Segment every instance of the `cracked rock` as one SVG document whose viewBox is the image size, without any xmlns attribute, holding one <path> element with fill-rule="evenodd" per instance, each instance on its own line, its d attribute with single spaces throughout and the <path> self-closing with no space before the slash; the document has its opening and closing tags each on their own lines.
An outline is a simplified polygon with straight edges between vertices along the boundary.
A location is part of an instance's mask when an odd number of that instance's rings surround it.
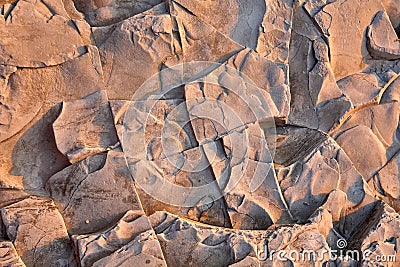
<svg viewBox="0 0 400 267">
<path fill-rule="evenodd" d="M 295 163 L 287 167 L 277 169 L 277 176 L 283 196 L 294 219 L 298 222 L 306 222 L 307 220 L 316 209 L 324 204 L 328 195 L 334 190 L 338 189 L 344 192 L 345 197 L 339 201 L 344 207 L 345 214 L 365 205 L 369 205 L 370 209 L 374 201 L 373 194 L 358 171 L 342 149 L 331 139 L 328 139 L 315 148 L 311 153 L 302 160 Z M 363 217 L 358 216 L 355 220 L 350 221 L 346 221 L 348 225 L 344 225 L 340 231 L 343 234 L 350 235 L 358 225 L 366 218 L 367 214 L 365 209 Z"/>
<path fill-rule="evenodd" d="M 162 212 L 158 212 L 149 217 L 151 223 L 156 233 L 165 254 L 165 258 L 168 266 L 179 266 L 183 265 L 196 266 L 228 266 L 237 264 L 232 266 L 279 266 L 280 263 L 275 254 L 269 254 L 268 251 L 276 251 L 283 250 L 287 253 L 291 250 L 309 249 L 315 251 L 322 259 L 317 266 L 322 266 L 323 263 L 328 261 L 321 252 L 328 247 L 324 235 L 320 233 L 317 224 L 312 223 L 304 225 L 285 226 L 279 227 L 265 231 L 252 231 L 223 229 L 210 226 L 197 224 L 180 218 L 168 213 Z M 291 266 L 302 266 L 300 262 L 290 261 L 287 255 L 282 257 L 294 265 Z M 257 256 L 261 258 L 265 257 L 265 260 L 259 260 Z M 290 240 L 294 241 L 289 244 L 287 242 Z"/>
<path fill-rule="evenodd" d="M 238 43 L 244 46 L 255 50 L 272 61 L 282 63 L 287 63 L 288 53 L 288 46 L 290 37 L 292 10 L 293 1 L 277 0 L 252 0 L 248 1 L 244 0 L 236 1 L 203 1 L 173 0 L 178 3 L 215 28 L 222 33 L 228 36 Z M 228 17 L 224 14 L 230 14 Z"/>
<path fill-rule="evenodd" d="M 111 147 L 117 144 L 117 137 L 112 118 L 112 114 L 105 91 L 99 91 L 88 96 L 83 99 L 70 102 L 64 102 L 60 115 L 53 123 L 53 128 L 57 147 L 63 154 L 67 156 L 70 162 L 74 163 L 83 159 L 89 156 L 103 152 L 107 150 Z"/>
<path fill-rule="evenodd" d="M 25 265 L 20 258 L 17 253 L 12 243 L 8 241 L 0 240 L 0 263 L 2 266 L 19 267 L 25 267 Z"/>
<path fill-rule="evenodd" d="M 400 215 L 393 210 L 390 206 L 382 202 L 376 206 L 371 217 L 364 223 L 354 238 L 355 242 L 353 246 L 360 249 L 367 257 L 361 261 L 364 266 L 373 266 L 379 264 L 379 262 L 384 262 L 386 266 L 395 266 L 398 261 L 399 253 L 397 248 L 399 244 L 400 219 Z"/>
<path fill-rule="evenodd" d="M 84 13 L 86 19 L 91 26 L 104 26 L 116 23 L 120 21 L 128 18 L 132 16 L 145 11 L 162 2 L 161 0 L 132 0 L 126 1 L 122 0 L 102 1 L 95 1 L 73 0 L 76 6 L 79 11 Z"/>
<path fill-rule="evenodd" d="M 1 52 L 0 55 L 0 64 L 9 65 L 19 67 L 44 67 L 57 65 L 78 57 L 87 52 L 79 32 L 74 23 L 68 16 L 64 8 L 61 0 L 53 0 L 51 1 L 18 1 L 15 5 L 11 5 L 7 12 L 7 16 L 3 15 L 0 24 L 0 34 L 2 37 L 0 41 Z M 18 46 L 14 45 L 18 42 Z"/>
<path fill-rule="evenodd" d="M 128 210 L 142 210 L 133 182 L 125 162 L 123 154 L 116 149 L 105 154 L 101 154 L 87 158 L 68 167 L 51 177 L 46 184 L 46 189 L 63 215 L 69 234 L 81 234 L 96 231 L 108 226 L 116 221 Z"/>
<path fill-rule="evenodd" d="M 52 201 L 50 200 L 37 197 L 31 197 L 2 208 L 1 213 L 2 218 L 7 230 L 7 234 L 13 243 L 17 252 L 21 257 L 22 261 L 28 266 L 55 266 L 52 264 L 58 264 L 62 266 L 76 266 L 76 262 L 68 234 L 61 215 Z"/>
<path fill-rule="evenodd" d="M 7 78 L 8 70 L 0 79 L 6 78 L 4 85 L 1 90 L 0 116 L 2 121 L 0 125 L 0 168 L 2 175 L 1 183 L 3 187 L 21 188 L 26 187 L 35 191 L 43 190 L 41 181 L 47 179 L 56 172 L 67 166 L 68 162 L 58 150 L 55 144 L 53 131 L 50 124 L 58 117 L 59 106 L 53 107 L 63 100 L 69 101 L 81 98 L 90 93 L 104 88 L 101 75 L 96 68 L 96 61 L 99 57 L 97 49 L 92 49 L 85 55 L 57 66 L 45 68 L 26 68 L 18 69 Z M 72 75 L 75 79 L 69 79 Z"/>
<path fill-rule="evenodd" d="M 147 218 L 142 211 L 135 210 L 135 211 L 130 210 L 119 220 L 117 224 L 102 232 L 85 235 L 74 235 L 72 238 L 82 266 L 132 266 L 127 264 L 132 264 L 137 262 L 141 264 L 151 264 L 151 266 L 165 266 L 163 255 L 160 246 Z"/>
<path fill-rule="evenodd" d="M 150 161 L 146 161 L 130 158 L 127 159 L 130 170 L 137 186 L 139 196 L 146 214 L 151 215 L 156 211 L 162 209 L 193 220 L 213 225 L 229 227 L 230 225 L 226 208 L 224 201 L 221 197 L 221 193 L 203 148 L 199 147 L 188 150 L 183 152 L 160 160 Z M 181 190 L 186 190 L 183 194 Z"/>
<path fill-rule="evenodd" d="M 400 58 L 400 44 L 397 40 L 397 36 L 387 15 L 385 11 L 379 11 L 375 16 L 371 24 L 368 28 L 367 32 L 368 40 L 368 50 L 371 55 L 374 59 L 392 60 Z"/>
</svg>

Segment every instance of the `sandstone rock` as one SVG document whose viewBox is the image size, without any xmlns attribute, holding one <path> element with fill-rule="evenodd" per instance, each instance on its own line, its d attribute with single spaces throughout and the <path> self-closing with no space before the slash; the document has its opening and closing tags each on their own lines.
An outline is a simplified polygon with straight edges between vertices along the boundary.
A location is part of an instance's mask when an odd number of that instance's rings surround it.
<svg viewBox="0 0 400 267">
<path fill-rule="evenodd" d="M 382 4 L 383 4 L 392 24 L 393 28 L 397 31 L 399 30 L 400 22 L 400 13 L 399 4 L 398 6 L 399 2 L 398 0 L 382 0 Z"/>
<path fill-rule="evenodd" d="M 128 267 L 138 263 L 141 267 L 146 265 L 159 267 L 162 266 L 167 266 L 165 261 L 157 238 L 152 229 L 140 234 L 132 241 L 111 255 L 100 260 L 94 263 L 93 266 L 123 266 Z"/>
<path fill-rule="evenodd" d="M 399 243 L 400 217 L 391 207 L 384 203 L 381 203 L 376 206 L 372 215 L 362 226 L 357 234 L 354 238 L 355 241 L 353 245 L 354 247 L 358 247 L 363 254 L 367 257 L 361 261 L 364 266 L 371 266 L 383 263 L 387 266 L 396 266 L 399 255 L 397 248 Z"/>
<path fill-rule="evenodd" d="M 343 206 L 345 213 L 354 212 L 358 207 L 368 205 L 374 202 L 374 198 L 370 197 L 372 194 L 362 177 L 344 152 L 332 139 L 329 139 L 322 143 L 303 159 L 287 167 L 277 169 L 277 176 L 282 193 L 285 200 L 294 219 L 300 222 L 305 222 L 318 207 L 322 206 L 325 202 L 327 197 L 332 190 L 339 189 L 345 193 L 345 198 L 338 202 Z M 354 230 L 368 215 L 368 209 L 363 210 L 364 217 L 359 217 L 350 221 L 339 230 L 342 235 L 349 237 Z M 372 204 L 367 207 L 373 208 Z"/>
<path fill-rule="evenodd" d="M 8 11 L 6 16 L 2 15 L 3 18 L 0 24 L 0 31 L 2 38 L 0 42 L 0 46 L 2 50 L 0 57 L 0 64 L 22 67 L 39 67 L 52 66 L 66 62 L 68 60 L 76 58 L 87 52 L 79 33 L 74 24 L 69 18 L 62 4 L 61 0 L 35 2 L 29 1 L 19 1 Z M 17 42 L 18 46 L 13 45 Z"/>
<path fill-rule="evenodd" d="M 91 26 L 102 26 L 112 24 L 128 18 L 132 16 L 143 12 L 162 2 L 161 0 L 133 0 L 125 1 L 121 0 L 103 1 L 97 1 L 99 0 L 89 2 L 80 0 L 74 0 L 77 9 L 85 14 L 85 18 Z"/>
<path fill-rule="evenodd" d="M 374 74 L 358 73 L 356 74 L 350 75 L 338 81 L 338 85 L 340 89 L 350 100 L 354 107 L 356 107 L 367 104 L 376 102 L 376 100 L 381 90 L 378 84 L 378 80 Z"/>
<path fill-rule="evenodd" d="M 281 224 L 287 224 L 293 221 L 291 217 L 279 187 L 271 161 L 256 161 L 251 159 L 248 154 L 239 155 L 236 153 L 229 154 L 224 151 L 237 152 L 234 150 L 226 149 L 225 142 L 229 135 L 222 142 L 210 143 L 203 145 L 204 150 L 211 165 L 219 186 L 223 192 L 233 229 L 244 229 L 249 230 L 262 229 L 266 229 L 274 223 Z"/>
<path fill-rule="evenodd" d="M 150 161 L 139 160 L 127 157 L 128 164 L 137 187 L 139 196 L 144 209 L 147 215 L 151 215 L 158 210 L 165 210 L 184 217 L 197 221 L 213 225 L 230 227 L 230 223 L 225 204 L 214 175 L 203 149 L 201 147 L 188 150 L 176 155 L 171 156 L 160 160 Z"/>
<path fill-rule="evenodd" d="M 399 171 L 400 161 L 400 153 L 397 153 L 394 157 L 373 176 L 369 182 L 370 187 L 372 188 L 379 197 L 381 199 L 387 203 L 398 212 L 400 211 L 400 181 L 399 179 L 400 175 Z"/>
<path fill-rule="evenodd" d="M 106 266 L 111 265 L 115 266 L 124 263 L 126 264 L 138 261 L 142 263 L 151 264 L 158 267 L 157 263 L 161 264 L 164 262 L 162 252 L 154 233 L 147 218 L 142 211 L 137 210 L 133 211 L 129 211 L 121 218 L 117 224 L 102 232 L 85 235 L 76 235 L 72 237 L 76 249 L 82 266 Z"/>
<path fill-rule="evenodd" d="M 244 264 L 249 262 L 258 264 L 255 266 L 281 266 L 277 264 L 283 264 L 278 259 L 276 254 L 271 254 L 266 256 L 264 261 L 257 259 L 257 255 L 261 258 L 265 256 L 265 247 L 269 252 L 282 250 L 285 251 L 283 258 L 295 266 L 302 266 L 300 262 L 291 261 L 287 253 L 291 250 L 300 251 L 300 248 L 314 250 L 316 254 L 321 256 L 321 252 L 328 247 L 324 237 L 318 230 L 315 224 L 308 224 L 303 226 L 297 225 L 286 227 L 280 227 L 266 231 L 252 231 L 224 229 L 194 223 L 164 212 L 157 212 L 149 218 L 159 240 L 165 256 L 168 266 L 179 266 L 183 265 L 194 266 L 228 266 L 235 263 L 238 266 L 250 266 Z M 327 260 L 322 257 L 321 265 Z M 285 243 L 290 240 L 294 241 L 290 244 Z"/>
<path fill-rule="evenodd" d="M 291 97 L 289 122 L 293 124 L 303 126 L 328 132 L 338 121 L 352 106 L 350 102 L 342 93 L 336 83 L 337 78 L 332 67 L 332 62 L 331 47 L 323 32 L 316 26 L 314 21 L 303 5 L 298 4 L 294 10 L 294 19 L 290 50 L 289 67 L 291 71 L 289 75 L 291 86 Z"/>
<path fill-rule="evenodd" d="M 364 36 L 367 28 L 377 12 L 385 10 L 380 1 L 354 1 L 350 2 L 334 1 L 330 1 L 325 5 L 321 2 L 316 2 L 320 10 L 310 15 L 317 24 L 328 41 L 330 52 L 330 60 L 334 76 L 338 80 L 346 76 L 359 72 L 366 66 L 364 62 L 368 57 L 368 53 Z M 369 7 L 367 9 L 361 8 L 361 5 Z"/>
<path fill-rule="evenodd" d="M 369 106 L 356 110 L 345 117 L 341 126 L 332 133 L 338 143 L 343 149 L 352 161 L 357 169 L 367 181 L 382 167 L 387 163 L 400 148 L 400 143 L 398 134 L 399 120 L 399 106 L 397 102 L 392 103 L 387 103 L 380 105 Z M 370 150 L 375 151 L 374 157 L 369 152 Z"/>
<path fill-rule="evenodd" d="M 273 117 L 283 118 L 288 116 L 289 112 L 290 94 L 288 90 L 288 79 L 286 71 L 282 69 L 276 64 L 262 57 L 253 51 L 248 49 L 244 49 L 233 56 L 225 63 L 208 74 L 199 82 L 186 85 L 185 90 L 188 110 L 194 129 L 202 132 L 201 128 L 216 128 L 215 136 L 200 136 L 197 132 L 197 138 L 201 143 L 203 138 L 214 138 L 229 131 L 240 126 Z M 211 108 L 221 111 L 210 114 L 207 110 Z M 207 124 L 216 124 L 213 126 L 207 126 Z M 203 118 L 207 120 L 201 120 Z"/>
<path fill-rule="evenodd" d="M 2 266 L 19 267 L 25 267 L 25 265 L 20 258 L 17 253 L 12 243 L 8 241 L 0 240 L 0 263 Z"/>
<path fill-rule="evenodd" d="M 62 110 L 59 117 L 53 122 L 53 128 L 57 147 L 63 154 L 67 156 L 70 162 L 74 163 L 83 159 L 89 156 L 103 152 L 107 150 L 118 142 L 112 118 L 112 115 L 105 91 L 99 91 L 88 96 L 83 99 L 70 102 L 64 102 Z"/>
<path fill-rule="evenodd" d="M 374 59 L 380 59 L 391 60 L 400 58 L 400 45 L 397 40 L 397 36 L 391 24 L 388 15 L 383 11 L 379 11 L 375 16 L 371 24 L 368 28 L 367 32 L 368 38 L 367 47 L 369 52 Z"/>
<path fill-rule="evenodd" d="M 290 30 L 292 18 L 292 9 L 293 1 L 271 0 L 254 0 L 248 1 L 244 0 L 238 1 L 201 1 L 173 0 L 178 3 L 215 28 L 235 41 L 244 46 L 255 50 L 264 56 L 273 61 L 281 63 L 287 63 L 288 53 L 288 46 L 290 38 Z"/>
<path fill-rule="evenodd" d="M 162 68 L 164 63 L 169 66 L 184 62 L 197 60 L 208 61 L 215 61 L 224 59 L 243 48 L 232 41 L 201 20 L 183 10 L 176 8 L 176 18 L 164 13 L 150 11 L 143 14 L 137 15 L 118 24 L 110 36 L 100 45 L 106 86 L 110 99 L 131 99 L 135 91 L 148 79 Z M 202 56 L 198 56 L 198 51 L 202 51 Z M 130 88 L 122 92 L 121 88 Z M 132 72 L 132 68 L 139 71 Z"/>
<path fill-rule="evenodd" d="M 63 215 L 69 234 L 82 234 L 100 230 L 109 226 L 121 217 L 127 210 L 142 210 L 135 188 L 124 159 L 123 153 L 116 151 L 110 151 L 106 154 L 101 154 L 87 158 L 68 167 L 51 177 L 46 184 L 46 188 L 52 198 Z"/>
<path fill-rule="evenodd" d="M 189 121 L 189 115 L 186 109 L 184 100 L 178 99 L 167 100 L 160 99 L 141 101 L 129 101 L 120 107 L 115 101 L 112 101 L 112 109 L 116 119 L 121 122 L 125 131 L 121 133 L 120 141 L 123 141 L 123 149 L 126 154 L 137 159 L 150 160 L 156 160 L 165 158 L 167 156 L 178 154 L 186 150 L 196 147 L 198 144 Z M 118 127 L 118 121 L 116 123 Z"/>
<path fill-rule="evenodd" d="M 73 250 L 70 245 L 70 240 L 61 215 L 51 200 L 35 197 L 31 197 L 14 204 L 12 204 L 1 209 L 2 218 L 7 230 L 7 234 L 13 243 L 17 252 L 21 257 L 22 261 L 28 266 L 32 266 L 36 265 L 43 266 L 53 266 L 57 264 L 64 266 L 76 266 Z"/>
<path fill-rule="evenodd" d="M 5 189 L 1 189 L 0 192 L 1 192 L 0 199 L 0 207 L 3 207 L 22 200 L 30 196 L 29 195 L 29 194 L 21 190 Z"/>
<path fill-rule="evenodd" d="M 2 89 L 1 112 L 2 123 L 0 133 L 0 167 L 2 175 L 0 183 L 7 187 L 23 188 L 24 184 L 30 189 L 41 190 L 39 181 L 48 179 L 51 175 L 65 167 L 67 162 L 57 149 L 54 140 L 54 136 L 51 126 L 59 111 L 59 107 L 53 106 L 63 100 L 68 101 L 81 98 L 90 93 L 104 88 L 101 75 L 96 63 L 99 56 L 96 49 L 91 49 L 88 53 L 78 58 L 57 66 L 45 68 L 26 68 L 18 69 L 6 79 Z M 72 75 L 76 79 L 69 79 Z M 3 72 L 3 77 L 8 75 Z"/>
<path fill-rule="evenodd" d="M 391 83 L 390 81 L 384 86 L 387 88 L 385 92 L 382 95 L 381 100 L 380 98 L 381 103 L 385 103 L 395 101 L 400 102 L 400 92 L 399 87 L 400 79 L 396 78 L 396 76 L 393 77 L 394 80 Z"/>
<path fill-rule="evenodd" d="M 277 139 L 274 143 L 276 146 L 274 157 L 274 163 L 284 166 L 288 166 L 293 164 L 297 161 L 302 159 L 305 157 L 324 141 L 328 138 L 321 132 L 307 128 L 286 126 L 278 126 L 273 134 L 277 136 L 272 137 Z"/>
</svg>

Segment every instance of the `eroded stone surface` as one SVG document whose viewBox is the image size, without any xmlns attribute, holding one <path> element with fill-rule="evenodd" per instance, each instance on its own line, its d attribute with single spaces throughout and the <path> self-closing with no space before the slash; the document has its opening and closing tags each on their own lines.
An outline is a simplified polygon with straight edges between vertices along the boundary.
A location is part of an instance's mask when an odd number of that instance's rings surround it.
<svg viewBox="0 0 400 267">
<path fill-rule="evenodd" d="M 86 235 L 76 235 L 72 237 L 74 244 L 79 256 L 80 260 L 82 266 L 105 266 L 109 265 L 128 266 L 134 262 L 150 264 L 153 266 L 165 266 L 162 252 L 154 233 L 147 218 L 142 211 L 137 210 L 133 211 L 131 210 L 126 213 L 118 222 L 117 224 L 105 231 Z"/>
<path fill-rule="evenodd" d="M 379 11 L 375 16 L 372 22 L 367 31 L 368 39 L 367 47 L 369 52 L 374 59 L 394 60 L 400 58 L 400 45 L 397 40 L 397 36 L 387 15 L 385 11 Z"/>
<path fill-rule="evenodd" d="M 192 265 L 201 266 L 207 266 L 211 265 L 222 266 L 227 266 L 236 263 L 236 266 L 253 266 L 245 264 L 256 264 L 256 266 L 268 266 L 280 264 L 277 255 L 267 256 L 265 261 L 258 260 L 257 256 L 263 257 L 266 243 L 268 251 L 273 251 L 283 250 L 287 251 L 294 250 L 299 251 L 303 248 L 312 249 L 320 256 L 322 251 L 328 247 L 324 235 L 320 232 L 316 223 L 311 223 L 303 226 L 297 225 L 289 227 L 280 227 L 266 231 L 251 231 L 224 229 L 203 225 L 198 225 L 164 212 L 157 212 L 149 218 L 163 249 L 168 266 Z M 301 264 L 290 260 L 284 256 L 294 266 L 302 266 Z M 321 266 L 327 260 L 323 260 L 316 266 Z M 286 244 L 289 240 L 293 240 L 290 244 Z"/>
<path fill-rule="evenodd" d="M 18 1 L 15 5 L 12 5 L 5 15 L 1 15 L 2 19 L 0 25 L 0 33 L 2 37 L 0 43 L 1 50 L 0 63 L 2 64 L 20 67 L 38 67 L 53 66 L 64 62 L 70 59 L 76 58 L 85 53 L 87 49 L 82 41 L 80 34 L 74 23 L 68 16 L 64 8 L 61 0 L 54 0 L 50 1 Z M 18 45 L 14 45 L 17 41 Z"/>
<path fill-rule="evenodd" d="M 57 66 L 45 68 L 25 68 L 19 69 L 7 78 L 3 72 L 1 80 L 5 78 L 1 92 L 1 113 L 0 138 L 1 142 L 0 147 L 0 167 L 2 175 L 1 183 L 3 187 L 14 187 L 31 189 L 35 191 L 42 190 L 43 182 L 56 172 L 67 166 L 68 162 L 58 150 L 55 144 L 53 131 L 51 125 L 58 115 L 61 106 L 53 107 L 63 100 L 68 101 L 79 99 L 95 91 L 104 89 L 101 74 L 101 66 L 97 65 L 99 57 L 97 49 L 94 48 L 84 55 L 78 58 Z"/>
<path fill-rule="evenodd" d="M 201 1 L 173 0 L 195 14 L 218 30 L 242 45 L 255 50 L 264 56 L 275 62 L 283 63 L 287 62 L 288 54 L 288 47 L 290 36 L 292 9 L 293 1 L 271 0 L 211 1 Z M 228 12 L 231 16 L 225 16 Z"/>
<path fill-rule="evenodd" d="M 8 241 L 0 240 L 0 263 L 2 266 L 19 267 L 25 267 L 25 265 L 20 258 L 17 253 L 12 243 Z"/>
<path fill-rule="evenodd" d="M 342 235 L 349 236 L 353 233 L 358 224 L 362 223 L 364 219 L 368 216 L 368 208 L 372 209 L 374 200 L 373 195 L 370 191 L 363 178 L 343 150 L 332 140 L 328 139 L 312 151 L 305 159 L 285 168 L 279 168 L 277 175 L 284 199 L 285 199 L 293 218 L 299 222 L 305 222 L 316 209 L 324 204 L 328 195 L 334 190 L 338 189 L 344 192 L 344 197 L 339 201 L 343 207 L 344 214 L 366 205 L 370 204 L 364 212 L 363 218 L 359 216 L 353 220 L 349 221 L 345 220 L 347 224 L 342 227 L 339 231 Z"/>
<path fill-rule="evenodd" d="M 103 152 L 117 144 L 118 140 L 112 119 L 112 115 L 107 96 L 106 91 L 101 91 L 92 94 L 81 100 L 77 100 L 72 102 L 64 102 L 62 106 L 62 110 L 59 116 L 53 123 L 53 128 L 57 147 L 63 154 L 67 156 L 70 162 L 74 163 L 89 156 Z"/>
<path fill-rule="evenodd" d="M 8 237 L 10 238 L 14 245 L 23 262 L 28 266 L 40 265 L 41 266 L 52 266 L 56 264 L 71 266 L 76 266 L 76 262 L 68 234 L 61 215 L 52 201 L 50 200 L 37 197 L 32 197 L 10 205 L 1 209 L 1 213 L 3 221 L 6 227 Z"/>
<path fill-rule="evenodd" d="M 85 18 L 91 26 L 103 26 L 115 23 L 125 19 L 149 9 L 158 4 L 162 2 L 161 0 L 133 0 L 125 1 L 121 0 L 103 1 L 90 1 L 74 0 L 77 9 L 85 14 Z"/>
<path fill-rule="evenodd" d="M 46 184 L 46 189 L 56 204 L 65 219 L 67 229 L 70 234 L 80 234 L 87 233 L 99 230 L 109 226 L 119 219 L 127 210 L 142 210 L 133 182 L 129 172 L 122 152 L 118 151 L 110 151 L 106 154 L 101 154 L 87 158 L 68 167 L 51 177 Z"/>
<path fill-rule="evenodd" d="M 354 245 L 356 247 L 360 246 L 360 250 L 368 256 L 367 258 L 362 260 L 362 264 L 366 266 L 371 266 L 379 264 L 384 259 L 385 266 L 397 266 L 399 254 L 397 247 L 399 241 L 400 217 L 391 207 L 384 203 L 380 203 L 375 209 L 371 217 L 364 223 L 355 237 L 356 241 Z"/>
</svg>

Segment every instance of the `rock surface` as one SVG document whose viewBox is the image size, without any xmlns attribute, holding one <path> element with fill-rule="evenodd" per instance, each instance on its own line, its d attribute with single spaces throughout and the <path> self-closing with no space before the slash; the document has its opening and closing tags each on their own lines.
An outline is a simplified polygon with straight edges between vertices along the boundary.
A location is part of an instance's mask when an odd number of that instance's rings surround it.
<svg viewBox="0 0 400 267">
<path fill-rule="evenodd" d="M 1 240 L 0 243 L 0 263 L 2 266 L 19 267 L 25 267 L 25 265 L 20 258 L 17 253 L 12 243 L 8 241 Z"/>
<path fill-rule="evenodd" d="M 1 209 L 1 215 L 7 231 L 7 235 L 13 243 L 17 252 L 23 261 L 28 266 L 55 266 L 52 264 L 57 264 L 71 266 L 75 266 L 76 262 L 68 234 L 61 215 L 54 204 L 51 200 L 35 197 L 31 197 L 5 207 Z"/>
<path fill-rule="evenodd" d="M 122 152 L 116 151 L 109 151 L 106 155 L 102 154 L 87 158 L 68 167 L 51 177 L 46 184 L 46 188 L 62 214 L 64 218 L 69 234 L 77 234 L 88 233 L 102 229 L 112 224 L 128 210 L 142 210 L 133 182 L 125 162 Z"/>
<path fill-rule="evenodd" d="M 147 264 L 152 264 L 149 266 L 165 266 L 163 255 L 160 246 L 147 218 L 142 211 L 128 211 L 118 222 L 116 225 L 103 232 L 86 235 L 79 235 L 71 236 L 79 256 L 82 266 L 106 266 L 110 265 L 115 266 L 129 266 L 134 263 Z"/>
<path fill-rule="evenodd" d="M 400 9 L 398 0 L 169 0 L 0 0 L 0 266 L 376 266 L 398 266 L 400 194 Z M 368 258 L 356 257 L 361 253 L 368 253 Z"/>
</svg>

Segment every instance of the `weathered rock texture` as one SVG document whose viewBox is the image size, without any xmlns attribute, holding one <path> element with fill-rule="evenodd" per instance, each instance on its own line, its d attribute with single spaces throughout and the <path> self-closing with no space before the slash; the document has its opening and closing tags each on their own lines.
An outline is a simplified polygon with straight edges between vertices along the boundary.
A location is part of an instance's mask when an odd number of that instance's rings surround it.
<svg viewBox="0 0 400 267">
<path fill-rule="evenodd" d="M 400 0 L 225 0 L 0 0 L 0 266 L 351 266 L 400 266 Z M 342 253 L 337 257 L 329 257 L 333 250 Z"/>
</svg>

